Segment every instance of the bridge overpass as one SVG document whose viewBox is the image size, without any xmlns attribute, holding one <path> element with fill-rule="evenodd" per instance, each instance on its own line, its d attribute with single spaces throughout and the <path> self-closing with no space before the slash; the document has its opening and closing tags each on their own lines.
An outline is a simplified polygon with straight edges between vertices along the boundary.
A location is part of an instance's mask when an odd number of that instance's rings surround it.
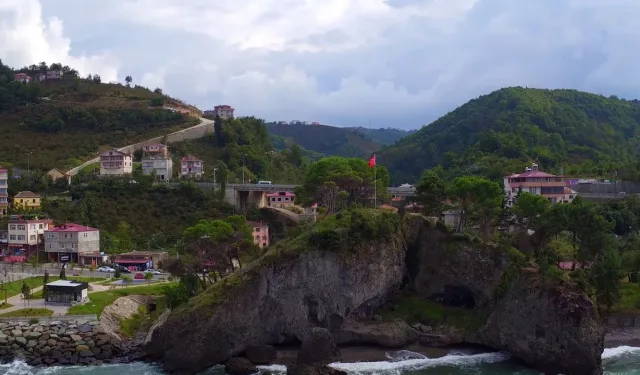
<svg viewBox="0 0 640 375">
<path fill-rule="evenodd" d="M 230 183 L 226 185 L 225 199 L 228 203 L 232 204 L 238 209 L 243 209 L 250 206 L 264 207 L 268 206 L 267 198 L 267 194 L 279 192 L 292 192 L 300 185 L 290 184 L 242 184 Z M 412 196 L 415 192 L 415 188 L 399 187 L 389 187 L 388 192 L 392 198 L 404 198 Z M 197 182 L 194 184 L 203 189 L 219 189 L 221 184 L 206 182 Z M 177 183 L 169 183 L 173 185 Z"/>
</svg>

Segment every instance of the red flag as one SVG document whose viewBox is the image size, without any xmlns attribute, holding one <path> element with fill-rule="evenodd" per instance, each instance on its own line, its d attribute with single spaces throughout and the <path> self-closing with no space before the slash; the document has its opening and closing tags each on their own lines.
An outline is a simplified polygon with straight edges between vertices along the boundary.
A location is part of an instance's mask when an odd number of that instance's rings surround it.
<svg viewBox="0 0 640 375">
<path fill-rule="evenodd" d="M 376 157 L 374 153 L 369 160 L 369 167 L 371 168 L 375 167 L 376 163 Z"/>
</svg>

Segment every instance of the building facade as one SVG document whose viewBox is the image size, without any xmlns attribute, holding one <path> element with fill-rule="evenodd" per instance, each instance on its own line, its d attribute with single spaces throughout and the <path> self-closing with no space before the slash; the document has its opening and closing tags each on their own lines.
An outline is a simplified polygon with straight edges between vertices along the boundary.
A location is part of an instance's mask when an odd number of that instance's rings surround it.
<svg viewBox="0 0 640 375">
<path fill-rule="evenodd" d="M 8 206 L 8 170 L 5 168 L 0 168 L 0 216 L 3 216 L 7 214 Z"/>
<path fill-rule="evenodd" d="M 261 248 L 265 248 L 269 246 L 269 226 L 261 222 L 247 222 L 252 228 L 252 236 L 254 244 Z"/>
<path fill-rule="evenodd" d="M 181 159 L 180 178 L 201 178 L 204 173 L 204 162 L 196 157 L 192 155 L 187 155 Z"/>
<path fill-rule="evenodd" d="M 92 264 L 97 265 L 101 260 L 103 255 L 100 252 L 100 233 L 98 229 L 78 224 L 68 223 L 55 227 L 51 227 L 44 232 L 44 236 L 45 244 L 44 249 L 47 255 L 48 260 L 52 262 L 65 262 L 81 264 Z"/>
<path fill-rule="evenodd" d="M 8 223 L 8 250 L 6 255 L 22 257 L 21 260 L 25 260 L 32 256 L 37 256 L 38 252 L 44 249 L 44 233 L 53 225 L 51 219 L 24 219 L 19 216 L 11 218 Z"/>
<path fill-rule="evenodd" d="M 276 192 L 278 193 L 267 194 L 267 198 L 269 207 L 286 208 L 294 206 L 295 194 L 290 192 Z"/>
<path fill-rule="evenodd" d="M 16 73 L 14 76 L 14 80 L 23 83 L 28 83 L 32 81 L 32 77 L 24 73 Z"/>
<path fill-rule="evenodd" d="M 219 105 L 214 107 L 215 115 L 219 117 L 224 120 L 233 118 L 234 116 L 234 108 L 228 105 Z"/>
<path fill-rule="evenodd" d="M 570 203 L 577 196 L 577 192 L 567 187 L 565 182 L 562 177 L 540 171 L 537 164 L 533 163 L 531 167 L 526 168 L 524 173 L 508 175 L 504 177 L 504 186 L 507 205 L 512 205 L 520 191 L 542 196 L 546 198 L 552 203 Z"/>
<path fill-rule="evenodd" d="M 126 153 L 113 149 L 100 154 L 100 176 L 118 176 L 131 175 L 133 168 L 133 159 L 131 154 Z"/>
<path fill-rule="evenodd" d="M 161 144 L 143 145 L 142 168 L 143 174 L 150 175 L 155 171 L 156 179 L 160 181 L 169 181 L 173 174 L 173 162 L 168 151 L 168 146 Z"/>
<path fill-rule="evenodd" d="M 13 201 L 13 205 L 15 208 L 28 209 L 36 209 L 40 208 L 41 202 L 41 197 L 39 194 L 28 191 L 22 191 L 14 196 Z"/>
</svg>

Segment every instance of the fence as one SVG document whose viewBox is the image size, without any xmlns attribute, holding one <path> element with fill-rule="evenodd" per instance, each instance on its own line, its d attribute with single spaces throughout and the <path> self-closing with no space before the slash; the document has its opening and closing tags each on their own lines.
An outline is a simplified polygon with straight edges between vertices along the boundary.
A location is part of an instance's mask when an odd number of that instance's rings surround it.
<svg viewBox="0 0 640 375">
<path fill-rule="evenodd" d="M 27 316 L 19 317 L 21 316 L 11 317 L 0 317 L 0 322 L 27 322 L 35 319 L 41 322 L 85 322 L 98 321 L 97 314 L 88 314 L 86 315 L 75 315 L 53 316 L 37 317 L 31 316 Z"/>
</svg>

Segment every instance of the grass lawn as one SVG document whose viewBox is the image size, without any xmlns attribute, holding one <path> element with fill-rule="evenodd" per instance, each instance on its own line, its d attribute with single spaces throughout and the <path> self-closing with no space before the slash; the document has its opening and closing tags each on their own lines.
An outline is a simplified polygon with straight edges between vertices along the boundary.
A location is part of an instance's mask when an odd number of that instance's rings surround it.
<svg viewBox="0 0 640 375">
<path fill-rule="evenodd" d="M 114 302 L 117 298 L 129 295 L 162 295 L 166 286 L 170 284 L 167 283 L 140 286 L 119 288 L 106 291 L 91 293 L 89 295 L 89 302 L 81 305 L 72 306 L 68 311 L 68 315 L 76 315 L 95 314 L 99 317 L 106 306 Z"/>
<path fill-rule="evenodd" d="M 0 309 L 5 309 L 9 308 L 14 306 L 11 304 L 2 302 L 0 305 Z"/>
<path fill-rule="evenodd" d="M 53 311 L 48 309 L 40 308 L 26 308 L 24 309 L 16 310 L 6 313 L 0 315 L 0 317 L 19 317 L 26 316 L 30 317 L 47 316 L 53 316 Z"/>
<path fill-rule="evenodd" d="M 37 276 L 35 277 L 30 277 L 25 279 L 13 281 L 8 283 L 4 283 L 3 286 L 7 291 L 7 298 L 17 295 L 21 293 L 21 289 L 24 281 L 31 289 L 43 286 L 44 276 Z M 104 278 L 100 278 L 94 277 L 91 278 L 87 277 L 67 277 L 68 280 L 87 282 L 100 281 L 104 280 Z M 50 282 L 58 280 L 60 278 L 57 276 L 50 276 L 49 279 Z M 0 292 L 0 299 L 4 298 L 4 294 Z"/>
<path fill-rule="evenodd" d="M 619 313 L 631 313 L 640 314 L 640 284 L 633 284 L 625 281 L 621 283 L 620 289 L 621 297 L 619 301 L 612 307 L 612 312 Z"/>
</svg>

